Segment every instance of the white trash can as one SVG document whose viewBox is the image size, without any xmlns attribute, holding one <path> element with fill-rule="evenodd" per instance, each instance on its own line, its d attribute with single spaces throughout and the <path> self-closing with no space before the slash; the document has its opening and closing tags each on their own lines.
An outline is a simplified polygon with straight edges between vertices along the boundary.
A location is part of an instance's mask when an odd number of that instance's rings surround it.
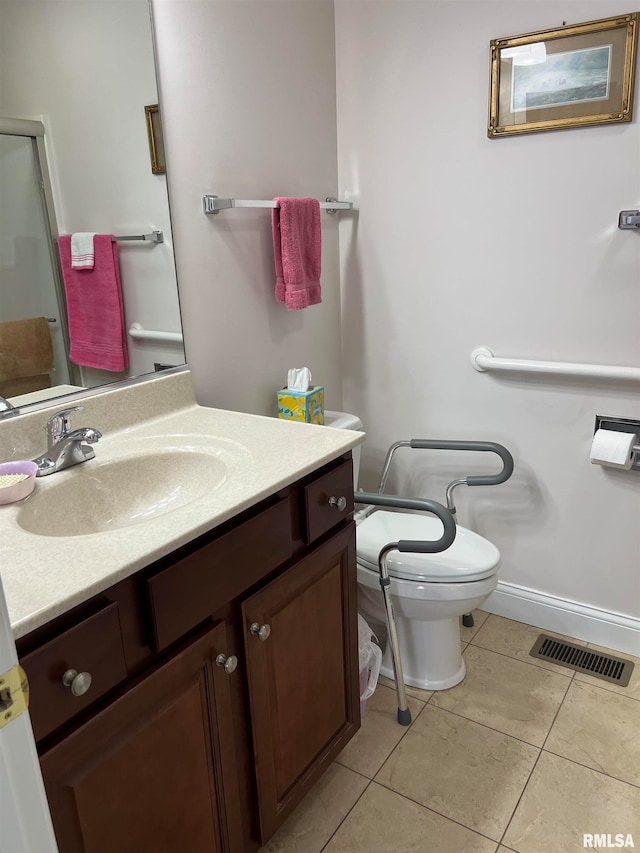
<svg viewBox="0 0 640 853">
<path fill-rule="evenodd" d="M 360 701 L 361 717 L 364 713 L 366 708 L 366 701 L 374 692 L 377 684 L 382 658 L 382 652 L 378 644 L 373 641 L 378 639 L 362 616 L 358 613 L 359 651 Z"/>
</svg>

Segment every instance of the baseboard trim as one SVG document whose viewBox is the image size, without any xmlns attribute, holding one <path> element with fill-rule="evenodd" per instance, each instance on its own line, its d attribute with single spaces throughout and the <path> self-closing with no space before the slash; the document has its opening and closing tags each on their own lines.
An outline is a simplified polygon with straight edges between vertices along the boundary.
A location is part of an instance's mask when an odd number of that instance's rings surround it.
<svg viewBox="0 0 640 853">
<path fill-rule="evenodd" d="M 599 609 L 573 601 L 542 593 L 517 585 L 499 581 L 495 590 L 483 605 L 482 610 L 544 629 L 579 639 L 625 653 L 640 657 L 640 619 Z"/>
</svg>

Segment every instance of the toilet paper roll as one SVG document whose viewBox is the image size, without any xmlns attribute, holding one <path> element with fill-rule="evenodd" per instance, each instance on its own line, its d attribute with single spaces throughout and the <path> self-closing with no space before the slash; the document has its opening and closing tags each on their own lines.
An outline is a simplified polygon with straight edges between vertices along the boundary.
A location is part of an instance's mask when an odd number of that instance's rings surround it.
<svg viewBox="0 0 640 853">
<path fill-rule="evenodd" d="M 597 429 L 592 442 L 590 457 L 591 463 L 627 470 L 631 468 L 633 461 L 632 448 L 638 441 L 638 436 L 633 433 L 621 432 L 604 429 Z"/>
</svg>

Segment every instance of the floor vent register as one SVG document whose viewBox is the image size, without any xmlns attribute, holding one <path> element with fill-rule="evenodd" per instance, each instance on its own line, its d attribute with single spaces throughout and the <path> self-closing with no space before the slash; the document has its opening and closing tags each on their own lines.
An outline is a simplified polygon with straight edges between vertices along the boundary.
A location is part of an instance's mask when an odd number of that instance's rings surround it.
<svg viewBox="0 0 640 853">
<path fill-rule="evenodd" d="M 592 676 L 620 686 L 628 686 L 634 666 L 632 661 L 606 654 L 599 653 L 581 646 L 559 640 L 541 633 L 530 652 L 532 657 L 548 661 Z"/>
</svg>

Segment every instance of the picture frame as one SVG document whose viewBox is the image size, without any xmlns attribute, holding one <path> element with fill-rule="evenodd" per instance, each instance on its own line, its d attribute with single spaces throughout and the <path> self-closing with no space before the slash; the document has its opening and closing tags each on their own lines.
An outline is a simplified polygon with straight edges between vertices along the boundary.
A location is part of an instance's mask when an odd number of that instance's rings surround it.
<svg viewBox="0 0 640 853">
<path fill-rule="evenodd" d="M 144 106 L 151 163 L 151 170 L 153 174 L 166 174 L 164 145 L 158 104 L 153 104 Z"/>
<path fill-rule="evenodd" d="M 631 121 L 640 12 L 493 40 L 490 44 L 491 57 L 488 138 L 496 138 L 547 130 L 583 127 Z"/>
</svg>

